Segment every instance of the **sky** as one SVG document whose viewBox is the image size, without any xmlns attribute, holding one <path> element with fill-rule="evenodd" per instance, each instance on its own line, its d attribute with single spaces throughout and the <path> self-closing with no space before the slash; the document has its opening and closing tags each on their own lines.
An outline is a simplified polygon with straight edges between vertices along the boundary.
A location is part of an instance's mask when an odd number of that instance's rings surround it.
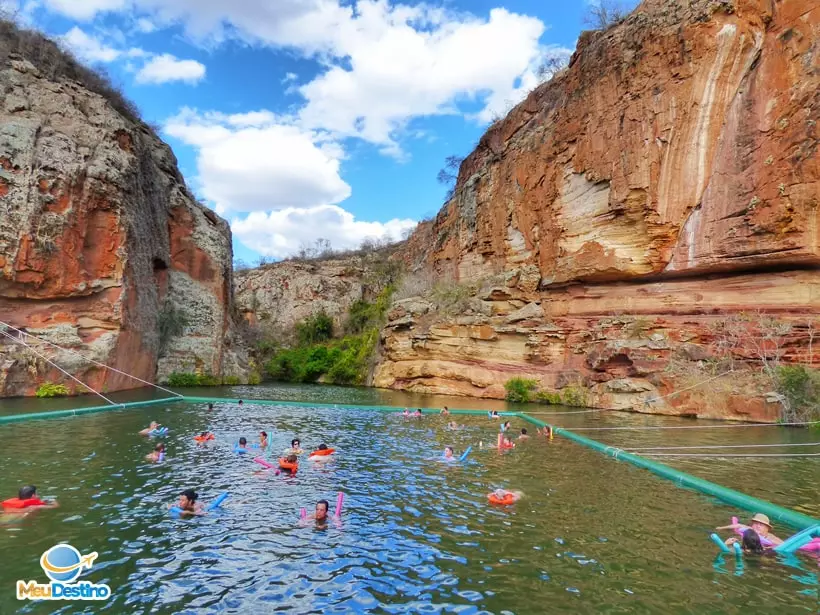
<svg viewBox="0 0 820 615">
<path fill-rule="evenodd" d="M 365 239 L 401 239 L 422 219 L 436 214 L 443 204 L 447 190 L 436 178 L 448 155 L 467 156 L 490 123 L 520 101 L 538 82 L 537 70 L 546 58 L 568 58 L 577 42 L 589 0 L 343 0 L 0 0 L 0 5 L 26 25 L 40 29 L 60 41 L 86 64 L 105 69 L 173 148 L 187 182 L 197 196 L 232 224 L 235 259 L 249 263 L 286 257 L 322 237 L 338 249 L 356 248 Z"/>
</svg>

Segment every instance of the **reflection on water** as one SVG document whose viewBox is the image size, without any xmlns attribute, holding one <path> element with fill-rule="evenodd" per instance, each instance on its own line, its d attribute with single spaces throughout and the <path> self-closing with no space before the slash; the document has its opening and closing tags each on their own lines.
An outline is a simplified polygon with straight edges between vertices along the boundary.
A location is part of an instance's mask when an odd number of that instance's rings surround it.
<svg viewBox="0 0 820 615">
<path fill-rule="evenodd" d="M 534 439 L 503 455 L 476 445 L 494 440 L 498 424 L 481 417 L 456 417 L 468 428 L 452 433 L 441 416 L 407 420 L 393 413 L 221 403 L 209 414 L 204 405 L 181 404 L 59 420 L 8 425 L 0 430 L 0 495 L 11 496 L 23 481 L 37 484 L 41 494 L 59 496 L 61 507 L 0 528 L 0 613 L 132 613 L 264 613 L 276 610 L 292 613 L 537 613 L 566 611 L 581 613 L 780 613 L 817 612 L 816 562 L 802 558 L 803 572 L 774 561 L 749 559 L 739 577 L 732 560 L 718 565 L 707 533 L 737 512 L 643 471 L 558 438 L 550 443 Z M 13 596 L 16 579 L 45 580 L 38 563 L 41 552 L 64 539 L 84 553 L 95 549 L 101 555 L 87 579 L 110 584 L 115 597 L 105 605 L 19 604 Z M 736 465 L 700 460 L 675 466 L 784 504 L 817 506 L 817 466 L 798 462 Z M 316 463 L 303 459 L 296 477 L 275 475 L 230 449 L 241 435 L 255 442 L 260 429 L 270 432 L 277 453 L 298 436 L 306 450 L 324 442 L 340 451 L 330 462 Z M 698 443 L 807 438 L 807 433 L 771 428 L 751 436 L 751 430 L 687 431 L 670 436 L 655 432 L 601 432 L 601 439 L 619 446 Z M 188 486 L 197 490 L 205 503 L 226 489 L 232 496 L 217 513 L 193 520 L 171 520 L 165 508 Z M 300 506 L 311 510 L 319 498 L 334 502 L 338 490 L 347 494 L 341 526 L 321 530 L 297 525 Z M 134 434 L 153 418 L 170 427 L 167 463 L 152 466 L 143 460 L 152 444 Z M 560 416 L 562 425 L 681 423 L 671 418 L 597 414 Z M 488 506 L 485 494 L 496 486 L 523 490 L 525 499 L 509 509 Z M 436 460 L 445 445 L 475 448 L 465 464 L 444 464 Z M 190 436 L 207 428 L 216 432 L 217 441 L 199 448 Z M 302 388 L 301 400 L 323 395 L 318 388 Z M 278 394 L 299 394 L 291 386 Z M 235 393 L 250 399 L 252 389 Z M 331 402 L 351 403 L 337 395 Z"/>
</svg>

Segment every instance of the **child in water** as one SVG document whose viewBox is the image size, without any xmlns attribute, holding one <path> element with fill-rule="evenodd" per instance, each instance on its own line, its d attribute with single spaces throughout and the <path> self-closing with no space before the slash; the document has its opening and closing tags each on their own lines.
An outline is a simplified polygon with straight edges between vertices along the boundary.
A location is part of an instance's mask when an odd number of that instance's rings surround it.
<svg viewBox="0 0 820 615">
<path fill-rule="evenodd" d="M 526 428 L 522 428 L 518 439 L 520 440 L 524 440 L 529 438 L 528 431 Z"/>
<path fill-rule="evenodd" d="M 202 431 L 199 435 L 194 437 L 194 440 L 201 446 L 206 442 L 215 438 L 213 433 L 208 431 Z"/>
<path fill-rule="evenodd" d="M 500 431 L 502 432 L 500 433 L 504 433 L 507 431 L 511 428 L 511 422 L 509 421 L 505 421 L 507 422 L 502 423 Z"/>
<path fill-rule="evenodd" d="M 301 444 L 299 438 L 293 438 L 291 444 L 291 448 L 286 450 L 285 453 L 286 456 L 291 455 L 293 456 L 301 454 L 304 452 L 301 448 Z"/>
<path fill-rule="evenodd" d="M 36 493 L 36 486 L 28 485 L 19 489 L 17 498 L 11 498 L 1 503 L 3 512 L 15 514 L 26 514 L 35 508 L 57 508 L 59 503 L 55 500 L 43 500 L 38 497 Z"/>
<path fill-rule="evenodd" d="M 267 448 L 268 444 L 268 435 L 265 431 L 261 431 L 260 434 L 260 448 L 264 449 Z"/>
<path fill-rule="evenodd" d="M 139 435 L 143 436 L 147 436 L 153 431 L 159 428 L 160 424 L 154 421 L 152 421 L 148 427 L 144 429 L 139 432 Z"/>
<path fill-rule="evenodd" d="M 147 460 L 155 463 L 163 461 L 165 457 L 165 445 L 162 443 L 158 443 L 155 448 L 154 451 L 147 455 L 146 458 Z"/>
<path fill-rule="evenodd" d="M 449 422 L 447 428 L 450 430 L 458 430 L 463 428 L 463 426 L 458 425 L 458 423 L 454 421 L 450 421 L 452 422 Z"/>
<path fill-rule="evenodd" d="M 502 489 L 498 489 L 487 495 L 487 496 L 491 503 L 498 503 L 511 504 L 516 502 L 523 497 L 523 492 L 519 491 L 513 491 Z"/>
<path fill-rule="evenodd" d="M 725 544 L 729 546 L 740 541 L 743 552 L 751 554 L 760 555 L 764 554 L 765 550 L 760 539 L 760 537 L 756 531 L 752 529 L 748 529 L 743 533 L 741 538 L 734 536 L 726 540 Z"/>
<path fill-rule="evenodd" d="M 422 417 L 422 411 L 419 407 L 414 414 L 415 417 L 420 418 Z"/>
<path fill-rule="evenodd" d="M 490 419 L 495 419 L 500 418 L 498 412 L 494 410 L 490 413 Z"/>
<path fill-rule="evenodd" d="M 198 495 L 193 489 L 186 489 L 180 494 L 179 501 L 175 504 L 170 504 L 168 509 L 175 507 L 181 508 L 180 515 L 190 516 L 191 515 L 204 515 L 206 514 L 201 503 L 197 502 Z"/>
<path fill-rule="evenodd" d="M 443 458 L 446 461 L 451 461 L 455 459 L 454 456 L 454 451 L 452 447 L 448 446 L 445 449 L 444 453 Z"/>
<path fill-rule="evenodd" d="M 449 410 L 447 406 L 444 406 L 440 413 L 442 415 L 446 416 L 450 414 Z"/>
<path fill-rule="evenodd" d="M 247 452 L 247 441 L 245 437 L 240 437 L 238 443 L 239 444 L 235 447 L 238 451 L 239 450 Z"/>
</svg>

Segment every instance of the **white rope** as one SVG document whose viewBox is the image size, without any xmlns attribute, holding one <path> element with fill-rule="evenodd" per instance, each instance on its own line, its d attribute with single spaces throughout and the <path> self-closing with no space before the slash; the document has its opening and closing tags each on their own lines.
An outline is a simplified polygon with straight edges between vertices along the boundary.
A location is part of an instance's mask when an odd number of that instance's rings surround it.
<svg viewBox="0 0 820 615">
<path fill-rule="evenodd" d="M 755 448 L 809 446 L 820 446 L 820 442 L 812 443 L 792 443 L 770 444 L 752 444 L 730 445 L 715 445 L 693 446 L 679 446 L 657 447 L 627 448 L 622 450 L 631 452 L 638 451 L 688 450 L 697 449 L 720 449 L 743 448 Z"/>
<path fill-rule="evenodd" d="M 78 383 L 83 387 L 94 393 L 106 401 L 110 405 L 119 405 L 101 393 L 90 387 L 49 359 L 49 358 L 33 349 L 30 345 L 19 339 L 16 339 L 4 331 L 0 331 L 0 333 L 14 342 L 22 345 L 70 378 Z"/>
<path fill-rule="evenodd" d="M 85 356 L 78 352 L 67 348 L 62 347 L 47 340 L 39 338 L 27 332 L 14 327 L 7 323 L 0 321 L 0 326 L 4 326 L 10 328 L 18 333 L 53 347 L 57 348 L 62 351 L 70 353 L 101 367 L 133 379 L 147 385 L 151 386 L 175 396 L 179 397 L 183 397 L 183 395 L 137 377 L 107 365 Z"/>
<path fill-rule="evenodd" d="M 598 431 L 609 431 L 624 430 L 629 431 L 652 430 L 669 430 L 692 429 L 707 429 L 722 428 L 763 427 L 802 426 L 820 424 L 820 421 L 811 421 L 807 422 L 762 423 L 742 424 L 705 425 L 683 426 L 643 426 L 629 427 L 625 426 L 619 427 L 600 427 L 578 428 L 563 428 L 575 432 Z M 564 427 L 556 427 L 560 429 Z"/>
<path fill-rule="evenodd" d="M 820 453 L 804 453 L 784 454 L 772 453 L 750 454 L 688 454 L 684 453 L 680 454 L 670 453 L 650 453 L 641 456 L 648 457 L 666 457 L 711 458 L 749 458 L 772 457 L 820 457 Z"/>
</svg>

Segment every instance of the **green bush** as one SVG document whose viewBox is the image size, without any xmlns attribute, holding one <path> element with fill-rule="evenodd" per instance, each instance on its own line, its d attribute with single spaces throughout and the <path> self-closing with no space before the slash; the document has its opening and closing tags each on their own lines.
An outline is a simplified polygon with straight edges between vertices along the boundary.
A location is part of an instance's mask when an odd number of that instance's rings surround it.
<svg viewBox="0 0 820 615">
<path fill-rule="evenodd" d="M 536 394 L 535 398 L 537 402 L 550 405 L 560 405 L 562 402 L 560 393 L 551 391 L 547 391 L 539 390 Z"/>
<path fill-rule="evenodd" d="M 237 386 L 242 382 L 238 376 L 225 376 L 223 379 L 223 384 L 227 386 Z"/>
<path fill-rule="evenodd" d="M 512 402 L 530 402 L 538 387 L 538 380 L 521 378 L 512 378 L 505 383 L 506 399 Z"/>
<path fill-rule="evenodd" d="M 174 387 L 195 387 L 199 385 L 197 373 L 175 372 L 169 375 L 167 379 L 167 385 Z"/>
<path fill-rule="evenodd" d="M 581 386 L 570 385 L 561 390 L 561 399 L 564 405 L 580 407 L 585 407 L 588 405 L 587 392 L 585 388 Z"/>
<path fill-rule="evenodd" d="M 798 420 L 813 420 L 820 415 L 820 371 L 811 369 L 801 365 L 779 365 L 776 371 L 776 377 L 778 390 L 787 400 L 787 410 L 782 418 L 787 421 Z"/>
<path fill-rule="evenodd" d="M 321 311 L 296 325 L 297 336 L 300 344 L 305 346 L 324 342 L 331 339 L 333 335 L 333 319 L 323 311 Z"/>
<path fill-rule="evenodd" d="M 46 398 L 61 397 L 70 395 L 70 392 L 67 386 L 63 384 L 58 384 L 47 382 L 39 386 L 35 394 L 39 398 Z"/>
<path fill-rule="evenodd" d="M 170 340 L 181 335 L 189 324 L 190 320 L 186 312 L 182 309 L 178 309 L 167 303 L 158 316 L 158 332 L 160 349 L 161 353 L 167 346 Z"/>
<path fill-rule="evenodd" d="M 256 371 L 251 371 L 248 375 L 248 385 L 259 385 L 261 382 L 261 375 Z"/>
<path fill-rule="evenodd" d="M 174 372 L 168 376 L 166 384 L 173 387 L 200 387 L 218 386 L 222 385 L 222 380 L 210 374 L 199 374 L 188 372 Z"/>
</svg>

